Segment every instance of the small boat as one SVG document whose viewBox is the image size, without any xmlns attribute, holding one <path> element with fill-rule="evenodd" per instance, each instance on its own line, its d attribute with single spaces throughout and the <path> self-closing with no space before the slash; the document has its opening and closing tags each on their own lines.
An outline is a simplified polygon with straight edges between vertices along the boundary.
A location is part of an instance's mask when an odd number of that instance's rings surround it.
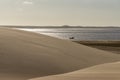
<svg viewBox="0 0 120 80">
<path fill-rule="evenodd" d="M 74 39 L 74 37 L 69 37 L 69 39 Z"/>
</svg>

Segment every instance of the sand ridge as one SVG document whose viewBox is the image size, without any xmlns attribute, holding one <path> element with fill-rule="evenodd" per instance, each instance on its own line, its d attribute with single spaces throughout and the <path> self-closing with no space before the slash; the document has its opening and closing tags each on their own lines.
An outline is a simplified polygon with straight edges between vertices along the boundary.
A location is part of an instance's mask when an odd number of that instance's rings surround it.
<svg viewBox="0 0 120 80">
<path fill-rule="evenodd" d="M 100 65 L 99 65 L 85 69 L 69 73 L 60 75 L 49 76 L 40 78 L 32 79 L 29 80 L 120 80 L 120 62 L 116 62 L 114 63 L 108 63 Z"/>
<path fill-rule="evenodd" d="M 59 74 L 70 72 L 84 68 L 85 68 L 99 64 L 103 64 L 103 63 L 119 61 L 120 60 L 120 56 L 119 56 L 116 54 L 114 54 L 99 50 L 92 48 L 79 44 L 69 41 L 62 40 L 39 34 L 34 33 L 30 32 L 22 31 L 13 29 L 5 28 L 0 28 L 0 71 L 0 75 L 1 73 L 0 79 L 5 80 L 24 80 L 36 77 L 46 76 L 50 75 Z"/>
</svg>

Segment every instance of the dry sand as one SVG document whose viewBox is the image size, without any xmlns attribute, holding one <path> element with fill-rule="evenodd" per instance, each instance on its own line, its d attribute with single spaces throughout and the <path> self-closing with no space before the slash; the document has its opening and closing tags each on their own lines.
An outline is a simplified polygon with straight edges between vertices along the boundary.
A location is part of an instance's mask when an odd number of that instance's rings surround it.
<svg viewBox="0 0 120 80">
<path fill-rule="evenodd" d="M 81 70 L 65 74 L 59 75 L 49 76 L 40 78 L 32 79 L 29 80 L 120 80 L 120 62 L 115 62 L 117 63 L 112 63 L 100 65 L 96 66 Z"/>
<path fill-rule="evenodd" d="M 103 63 L 119 61 L 120 60 L 120 56 L 119 55 L 110 53 L 92 48 L 79 44 L 69 41 L 62 40 L 46 36 L 30 32 L 21 31 L 7 28 L 0 28 L 0 80 L 24 80 L 36 77 L 46 76 L 50 75 L 59 74 L 70 72 L 84 68 L 92 66 L 99 64 L 103 64 Z"/>
</svg>

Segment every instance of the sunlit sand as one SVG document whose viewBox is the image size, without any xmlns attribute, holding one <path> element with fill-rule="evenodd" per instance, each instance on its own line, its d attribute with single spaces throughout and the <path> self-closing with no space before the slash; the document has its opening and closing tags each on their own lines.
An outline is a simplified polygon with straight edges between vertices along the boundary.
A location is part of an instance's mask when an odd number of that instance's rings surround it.
<svg viewBox="0 0 120 80">
<path fill-rule="evenodd" d="M 81 70 L 65 74 L 52 76 L 45 77 L 33 79 L 29 79 L 32 80 L 120 80 L 120 62 L 118 62 L 114 63 L 104 64 L 96 66 Z"/>
</svg>

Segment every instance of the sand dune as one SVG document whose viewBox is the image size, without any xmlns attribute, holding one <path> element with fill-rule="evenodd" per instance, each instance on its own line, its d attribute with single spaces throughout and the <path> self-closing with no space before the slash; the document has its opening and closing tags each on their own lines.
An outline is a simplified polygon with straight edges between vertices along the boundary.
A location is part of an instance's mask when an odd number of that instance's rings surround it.
<svg viewBox="0 0 120 80">
<path fill-rule="evenodd" d="M 120 61 L 120 57 L 119 55 L 110 53 L 92 48 L 68 41 L 58 39 L 42 35 L 34 33 L 16 30 L 12 29 L 4 28 L 0 28 L 0 80 L 24 80 L 36 77 L 38 77 L 50 75 L 65 73 L 77 70 L 95 65 L 110 62 Z"/>
<path fill-rule="evenodd" d="M 100 65 L 85 69 L 81 70 L 66 74 L 51 76 L 39 78 L 37 79 L 38 78 L 34 79 L 29 79 L 32 80 L 120 80 L 120 62 L 115 62 L 117 63 L 112 63 Z"/>
</svg>

